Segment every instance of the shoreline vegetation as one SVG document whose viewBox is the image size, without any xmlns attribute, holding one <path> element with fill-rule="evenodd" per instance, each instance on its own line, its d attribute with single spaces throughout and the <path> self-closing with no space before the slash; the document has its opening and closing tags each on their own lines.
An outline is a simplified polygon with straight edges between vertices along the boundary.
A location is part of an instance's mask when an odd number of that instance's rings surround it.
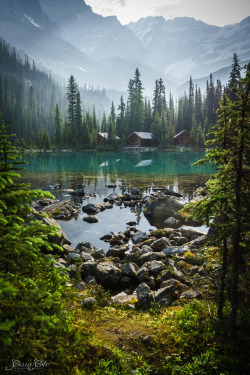
<svg viewBox="0 0 250 375">
<path fill-rule="evenodd" d="M 0 144 L 0 245 L 1 253 L 0 276 L 0 368 L 3 373 L 11 369 L 20 374 L 29 366 L 47 374 L 81 375 L 86 374 L 187 374 L 230 375 L 247 374 L 249 370 L 249 298 L 250 282 L 249 278 L 250 210 L 249 178 L 250 118 L 250 64 L 245 76 L 232 88 L 237 100 L 231 101 L 225 93 L 221 98 L 217 123 L 213 128 L 207 145 L 211 147 L 204 158 L 195 164 L 210 163 L 217 169 L 195 199 L 184 206 L 180 203 L 180 197 L 167 189 L 153 193 L 145 199 L 144 213 L 150 217 L 160 217 L 168 225 L 173 226 L 147 233 L 137 231 L 132 222 L 124 232 L 105 238 L 112 245 L 107 253 L 87 242 L 80 243 L 73 249 L 51 214 L 47 215 L 32 208 L 32 202 L 42 199 L 54 199 L 50 193 L 30 189 L 28 184 L 18 182 L 23 164 L 15 148 L 11 143 L 3 120 L 1 125 Z M 129 194 L 108 196 L 103 204 L 82 206 L 82 210 L 92 217 L 103 209 L 112 209 L 112 204 L 137 201 L 141 193 L 136 189 Z M 197 231 L 183 228 L 186 219 L 207 225 L 210 229 L 208 235 L 204 236 Z M 133 243 L 132 250 L 128 253 L 127 244 L 130 239 Z"/>
</svg>

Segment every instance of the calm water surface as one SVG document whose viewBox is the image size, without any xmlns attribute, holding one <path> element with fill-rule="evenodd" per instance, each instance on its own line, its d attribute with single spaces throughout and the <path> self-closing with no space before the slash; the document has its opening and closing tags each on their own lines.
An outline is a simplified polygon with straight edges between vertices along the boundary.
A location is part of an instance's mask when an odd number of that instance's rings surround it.
<svg viewBox="0 0 250 375">
<path fill-rule="evenodd" d="M 148 153 L 122 153 L 72 152 L 46 153 L 33 153 L 25 154 L 22 158 L 28 162 L 23 180 L 30 183 L 32 188 L 51 191 L 59 200 L 71 198 L 62 190 L 84 186 L 86 197 L 91 193 L 96 193 L 98 197 L 87 198 L 82 201 L 82 205 L 86 205 L 88 202 L 99 203 L 110 193 L 123 193 L 129 191 L 133 187 L 139 188 L 145 194 L 149 194 L 152 188 L 157 186 L 169 188 L 184 195 L 186 200 L 191 199 L 196 188 L 204 185 L 212 171 L 211 166 L 201 166 L 195 167 L 191 164 L 204 157 L 204 152 L 194 151 L 174 151 L 170 152 Z M 142 213 L 142 207 L 136 207 L 132 210 L 128 208 L 121 208 L 114 205 L 113 209 L 108 210 L 98 213 L 99 222 L 95 224 L 88 224 L 82 220 L 86 214 L 80 211 L 78 217 L 66 222 L 60 221 L 62 229 L 71 241 L 73 247 L 83 241 L 90 241 L 97 247 L 108 249 L 108 244 L 98 239 L 103 235 L 113 231 L 117 233 L 126 229 L 127 221 L 136 221 L 138 229 L 148 232 L 149 229 L 155 229 L 149 223 Z M 60 189 L 56 190 L 51 189 L 50 185 L 60 183 Z M 116 188 L 107 188 L 111 184 L 115 184 Z"/>
</svg>

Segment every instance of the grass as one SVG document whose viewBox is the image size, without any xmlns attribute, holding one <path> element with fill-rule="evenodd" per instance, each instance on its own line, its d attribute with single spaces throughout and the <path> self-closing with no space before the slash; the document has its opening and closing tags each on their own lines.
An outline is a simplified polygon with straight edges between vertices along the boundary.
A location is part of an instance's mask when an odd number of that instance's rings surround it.
<svg viewBox="0 0 250 375">
<path fill-rule="evenodd" d="M 70 307 L 74 312 L 74 323 L 72 333 L 72 341 L 69 345 L 66 372 L 54 370 L 53 374 L 81 375 L 88 374 L 152 374 L 156 375 L 181 374 L 210 374 L 239 375 L 247 374 L 247 349 L 249 342 L 246 335 L 237 344 L 229 342 L 225 333 L 228 329 L 209 314 L 207 307 L 201 302 L 193 302 L 182 306 L 168 307 L 161 307 L 156 304 L 147 310 L 130 309 L 126 306 L 117 306 L 109 305 L 109 294 L 99 287 L 93 286 L 83 292 L 86 297 L 93 296 L 94 288 L 97 304 L 88 308 L 81 305 L 79 297 L 71 297 Z M 210 313 L 215 316 L 215 307 L 210 305 Z"/>
</svg>

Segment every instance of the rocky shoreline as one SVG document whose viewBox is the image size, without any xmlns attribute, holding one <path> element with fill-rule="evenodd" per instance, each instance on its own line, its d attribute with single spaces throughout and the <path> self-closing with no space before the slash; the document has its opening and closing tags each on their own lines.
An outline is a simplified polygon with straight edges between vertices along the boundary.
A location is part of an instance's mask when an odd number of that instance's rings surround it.
<svg viewBox="0 0 250 375">
<path fill-rule="evenodd" d="M 118 233 L 109 233 L 100 239 L 109 243 L 110 247 L 106 253 L 102 248 L 97 248 L 90 242 L 81 242 L 74 249 L 64 233 L 60 231 L 60 236 L 49 239 L 63 247 L 63 253 L 57 256 L 55 267 L 59 267 L 70 276 L 73 286 L 81 292 L 86 289 L 88 284 L 101 285 L 104 289 L 109 290 L 112 297 L 109 303 L 120 304 L 126 304 L 131 308 L 145 308 L 154 303 L 170 306 L 179 304 L 196 298 L 200 298 L 204 295 L 209 296 L 211 291 L 208 285 L 211 280 L 211 273 L 218 265 L 207 264 L 203 256 L 207 235 L 194 228 L 186 228 L 187 223 L 184 216 L 178 212 L 186 204 L 182 196 L 167 189 L 156 188 L 149 196 L 142 196 L 139 189 L 132 189 L 129 193 L 121 195 L 109 194 L 102 203 L 82 205 L 81 209 L 88 215 L 84 219 L 90 218 L 89 222 L 94 223 L 98 213 L 107 209 L 112 209 L 114 205 L 132 206 L 136 204 L 143 205 L 144 215 L 152 221 L 161 220 L 164 227 L 147 233 L 141 231 L 136 228 L 135 222 L 128 222 L 125 230 Z M 45 224 L 60 226 L 54 218 L 67 220 L 78 212 L 81 207 L 72 200 L 61 202 L 49 202 L 48 206 L 41 210 L 48 216 L 42 219 Z M 85 298 L 83 294 L 82 304 L 96 304 L 96 297 Z M 200 195 L 205 192 L 200 188 L 196 195 Z M 188 225 L 200 224 L 192 221 Z"/>
</svg>

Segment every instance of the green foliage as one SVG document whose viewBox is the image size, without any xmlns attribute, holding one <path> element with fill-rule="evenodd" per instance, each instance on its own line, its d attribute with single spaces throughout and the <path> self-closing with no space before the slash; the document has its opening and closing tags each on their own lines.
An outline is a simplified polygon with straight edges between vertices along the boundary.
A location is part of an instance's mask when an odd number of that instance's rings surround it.
<svg viewBox="0 0 250 375">
<path fill-rule="evenodd" d="M 239 100 L 233 103 L 224 93 L 218 112 L 218 122 L 213 128 L 211 140 L 207 141 L 207 145 L 214 147 L 207 152 L 206 158 L 195 164 L 203 164 L 209 161 L 218 170 L 207 183 L 206 189 L 208 194 L 200 200 L 189 204 L 187 208 L 192 217 L 215 229 L 217 234 L 212 239 L 212 243 L 221 248 L 222 262 L 221 283 L 218 317 L 222 318 L 222 312 L 224 301 L 224 293 L 226 288 L 232 296 L 231 307 L 231 333 L 235 338 L 236 332 L 236 319 L 239 301 L 238 296 L 239 283 L 243 281 L 242 275 L 246 274 L 247 266 L 247 257 L 249 257 L 249 209 L 250 205 L 249 184 L 250 167 L 249 160 L 250 138 L 250 73 L 248 64 L 246 68 L 246 77 L 239 82 L 239 86 L 234 88 Z M 226 275 L 228 279 L 226 284 Z"/>
<path fill-rule="evenodd" d="M 20 167 L 23 163 L 8 139 L 12 136 L 6 135 L 6 128 L 2 120 L 0 140 L 0 247 L 1 253 L 0 276 L 0 359 L 0 369 L 12 363 L 12 359 L 20 360 L 24 362 L 29 362 L 36 359 L 59 363 L 61 359 L 63 337 L 69 335 L 71 315 L 66 311 L 62 298 L 66 291 L 65 285 L 66 279 L 61 273 L 60 269 L 53 267 L 53 259 L 41 251 L 41 247 L 52 253 L 53 248 L 47 239 L 48 235 L 53 235 L 57 234 L 57 228 L 44 225 L 42 221 L 32 220 L 32 210 L 29 205 L 34 198 L 48 196 L 52 196 L 39 191 L 32 191 L 27 184 L 17 183 Z"/>
</svg>

